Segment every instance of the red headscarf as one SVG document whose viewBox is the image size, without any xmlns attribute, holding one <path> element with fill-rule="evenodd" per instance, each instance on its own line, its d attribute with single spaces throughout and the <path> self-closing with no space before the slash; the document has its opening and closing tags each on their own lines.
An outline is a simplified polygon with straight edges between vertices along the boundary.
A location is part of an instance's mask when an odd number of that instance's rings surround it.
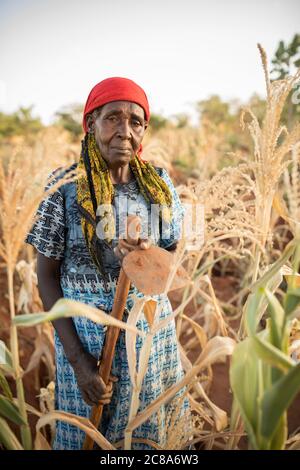
<svg viewBox="0 0 300 470">
<path fill-rule="evenodd" d="M 86 115 L 93 111 L 95 109 L 103 105 L 113 101 L 130 101 L 138 104 L 144 109 L 146 120 L 149 121 L 150 115 L 149 105 L 147 97 L 143 89 L 130 79 L 119 77 L 111 77 L 113 78 L 108 78 L 100 82 L 94 86 L 89 95 L 84 109 L 83 118 L 83 127 L 85 132 L 87 132 L 86 119 Z"/>
</svg>

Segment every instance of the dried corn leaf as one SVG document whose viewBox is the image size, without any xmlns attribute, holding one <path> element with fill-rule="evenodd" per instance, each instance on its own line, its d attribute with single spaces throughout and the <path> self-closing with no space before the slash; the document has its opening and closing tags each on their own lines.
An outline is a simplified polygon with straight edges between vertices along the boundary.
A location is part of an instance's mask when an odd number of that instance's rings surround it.
<svg viewBox="0 0 300 470">
<path fill-rule="evenodd" d="M 156 307 L 157 303 L 155 300 L 151 299 L 147 301 L 144 306 L 144 314 L 146 319 L 148 323 L 150 328 L 153 326 L 155 318 Z"/>
<path fill-rule="evenodd" d="M 227 424 L 228 424 L 227 413 L 212 402 L 207 395 L 204 390 L 200 382 L 199 381 L 194 383 L 193 388 L 198 394 L 198 396 L 204 400 L 212 411 L 213 416 L 217 431 L 220 431 L 226 428 Z M 192 369 L 192 364 L 185 353 L 182 347 L 181 349 L 181 357 L 184 369 L 187 371 Z"/>
<path fill-rule="evenodd" d="M 199 342 L 202 349 L 206 346 L 207 342 L 208 341 L 207 336 L 202 326 L 200 325 L 192 319 L 187 316 L 184 314 L 183 313 L 182 318 L 189 322 L 192 326 L 193 330 L 195 333 L 197 337 Z"/>
<path fill-rule="evenodd" d="M 44 440 L 41 436 L 41 432 L 40 429 L 46 425 L 52 423 L 53 421 L 60 420 L 68 423 L 79 428 L 92 438 L 103 450 L 115 450 L 115 448 L 95 427 L 88 419 L 65 412 L 61 411 L 54 411 L 42 416 L 41 416 L 36 425 L 36 429 L 37 437 L 35 443 L 35 450 L 44 450 L 38 447 L 45 444 Z"/>
<path fill-rule="evenodd" d="M 54 305 L 50 311 L 34 314 L 25 314 L 16 316 L 13 321 L 16 326 L 29 327 L 48 321 L 53 321 L 60 318 L 75 317 L 80 317 L 80 316 L 88 318 L 96 323 L 106 325 L 111 325 L 123 329 L 132 331 L 144 337 L 144 333 L 130 325 L 114 318 L 101 310 L 82 303 L 77 301 L 66 299 L 59 299 Z"/>
<path fill-rule="evenodd" d="M 129 313 L 127 321 L 127 325 L 135 329 L 131 330 L 127 330 L 125 336 L 126 348 L 128 364 L 129 368 L 129 372 L 132 384 L 136 386 L 137 382 L 137 378 L 136 363 L 137 365 L 136 356 L 136 339 L 137 335 L 136 330 L 136 324 L 140 317 L 144 306 L 146 301 L 145 297 L 140 298 L 134 295 L 133 300 L 133 306 Z"/>
<path fill-rule="evenodd" d="M 225 355 L 231 355 L 235 346 L 235 341 L 228 337 L 215 337 L 209 341 L 199 357 L 197 362 L 181 381 L 171 387 L 160 397 L 153 402 L 135 418 L 129 422 L 127 429 L 128 431 L 132 431 L 143 423 L 163 405 L 170 401 L 182 388 L 188 385 L 192 382 L 202 369 L 206 367 Z"/>
</svg>

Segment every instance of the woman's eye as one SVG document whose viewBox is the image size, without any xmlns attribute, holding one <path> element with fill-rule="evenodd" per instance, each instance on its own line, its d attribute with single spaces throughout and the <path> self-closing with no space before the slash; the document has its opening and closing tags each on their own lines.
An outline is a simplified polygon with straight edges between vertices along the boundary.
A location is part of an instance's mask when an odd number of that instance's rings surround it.
<svg viewBox="0 0 300 470">
<path fill-rule="evenodd" d="M 140 126 L 141 124 L 141 122 L 137 120 L 134 120 L 133 123 L 134 126 Z"/>
<path fill-rule="evenodd" d="M 115 122 L 116 120 L 116 116 L 109 116 L 108 119 L 109 120 L 112 122 Z"/>
</svg>

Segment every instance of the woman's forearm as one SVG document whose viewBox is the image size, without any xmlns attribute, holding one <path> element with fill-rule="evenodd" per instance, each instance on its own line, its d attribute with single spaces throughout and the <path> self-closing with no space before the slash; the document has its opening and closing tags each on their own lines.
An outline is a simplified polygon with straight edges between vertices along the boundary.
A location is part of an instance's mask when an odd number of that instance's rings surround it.
<svg viewBox="0 0 300 470">
<path fill-rule="evenodd" d="M 111 384 L 109 389 L 99 375 L 99 369 L 96 358 L 91 355 L 88 351 L 85 351 L 78 335 L 72 318 L 63 318 L 52 322 L 62 344 L 66 356 L 74 371 L 78 386 L 86 403 L 90 405 L 98 405 L 102 399 L 103 404 L 109 403 L 113 392 Z M 42 261 L 38 266 L 38 270 L 39 292 L 45 308 L 45 310 L 49 310 L 59 298 L 63 297 L 63 293 L 60 285 L 60 274 L 58 270 L 43 270 L 43 263 L 47 265 L 48 262 Z"/>
<path fill-rule="evenodd" d="M 52 322 L 62 344 L 67 358 L 71 365 L 75 365 L 84 351 L 83 346 L 79 338 L 72 318 L 62 318 Z M 47 311 L 51 309 L 57 300 L 63 297 L 63 293 L 60 284 L 59 279 L 49 276 L 46 278 L 40 275 L 38 287 L 40 295 L 45 311 Z"/>
<path fill-rule="evenodd" d="M 67 358 L 71 365 L 75 366 L 85 352 L 84 348 L 81 342 L 77 332 L 72 318 L 63 318 L 52 322 L 62 344 Z"/>
<path fill-rule="evenodd" d="M 84 350 L 83 346 L 79 338 L 72 318 L 62 318 L 52 322 L 62 344 L 67 358 L 71 365 L 75 365 Z M 41 298 L 45 309 L 50 310 L 57 300 L 63 297 L 63 295 L 59 280 L 55 279 L 48 279 L 47 286 L 42 282 L 39 286 Z"/>
</svg>

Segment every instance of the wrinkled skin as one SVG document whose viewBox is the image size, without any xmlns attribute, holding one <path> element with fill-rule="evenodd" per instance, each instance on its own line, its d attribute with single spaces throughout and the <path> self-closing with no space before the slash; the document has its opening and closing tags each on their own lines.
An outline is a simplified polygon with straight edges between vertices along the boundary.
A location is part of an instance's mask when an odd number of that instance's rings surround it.
<svg viewBox="0 0 300 470">
<path fill-rule="evenodd" d="M 144 111 L 142 107 L 135 103 L 126 101 L 115 101 L 104 105 L 87 116 L 87 121 L 89 132 L 93 132 L 102 156 L 107 163 L 113 183 L 125 183 L 131 181 L 134 177 L 129 166 L 130 161 L 138 151 L 148 125 L 145 119 Z M 121 260 L 130 252 L 137 249 L 148 249 L 151 244 L 149 240 L 145 239 L 140 239 L 137 243 L 129 237 L 126 239 L 121 239 L 114 251 L 116 256 Z"/>
<path fill-rule="evenodd" d="M 97 366 L 97 362 L 93 356 L 85 352 L 78 360 L 73 366 L 79 388 L 80 389 L 85 402 L 90 405 L 96 405 L 100 403 L 104 405 L 110 402 L 113 392 L 113 385 L 118 379 L 111 375 L 107 387 L 99 374 L 99 369 Z"/>
<path fill-rule="evenodd" d="M 126 183 L 133 179 L 129 165 L 130 159 L 132 159 L 137 152 L 139 148 L 147 128 L 148 124 L 144 117 L 144 111 L 142 107 L 137 104 L 126 101 L 117 101 L 108 103 L 87 116 L 87 121 L 89 132 L 93 132 L 102 156 L 107 163 L 113 183 Z"/>
</svg>

